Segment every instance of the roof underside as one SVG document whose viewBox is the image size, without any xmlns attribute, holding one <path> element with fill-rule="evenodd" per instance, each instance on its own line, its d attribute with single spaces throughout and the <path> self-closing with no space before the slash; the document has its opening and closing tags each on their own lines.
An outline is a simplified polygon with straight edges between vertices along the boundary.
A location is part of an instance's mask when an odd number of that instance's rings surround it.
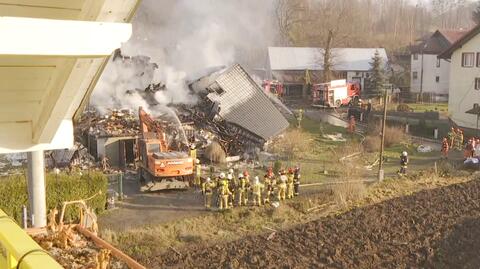
<svg viewBox="0 0 480 269">
<path fill-rule="evenodd" d="M 323 59 L 324 49 L 320 48 L 292 47 L 269 47 L 269 58 L 271 70 L 323 70 Z M 386 50 L 382 48 L 332 48 L 333 67 L 333 71 L 369 71 L 371 68 L 370 63 L 377 49 L 384 62 L 385 65 L 388 61 Z"/>
<path fill-rule="evenodd" d="M 411 53 L 420 53 L 437 55 L 441 53 L 447 49 L 455 42 L 468 32 L 467 31 L 459 30 L 439 30 L 425 40 L 418 44 L 411 47 Z"/>
<path fill-rule="evenodd" d="M 32 146 L 51 143 L 62 121 L 67 120 L 71 122 L 72 117 L 86 93 L 91 89 L 103 68 L 108 55 L 83 56 L 69 55 L 48 55 L 44 56 L 32 55 L 18 55 L 0 54 L 0 119 L 0 152 L 33 150 Z M 102 0 L 77 0 L 73 1 L 55 0 L 0 0 L 0 17 L 24 17 L 28 18 L 100 22 L 128 22 L 133 15 L 139 0 L 120 0 L 116 1 Z M 11 139 L 12 133 L 16 133 L 16 139 Z M 63 140 L 70 140 L 64 136 Z"/>
<path fill-rule="evenodd" d="M 266 140 L 281 133 L 289 126 L 288 122 L 261 89 L 251 78 L 241 66 L 235 65 L 226 71 L 216 76 L 215 81 L 210 87 L 219 87 L 225 91 L 220 95 L 215 92 L 208 94 L 209 99 L 220 104 L 220 116 L 226 120 L 241 127 Z"/>
<path fill-rule="evenodd" d="M 444 59 L 449 59 L 454 52 L 455 51 L 473 38 L 478 34 L 480 33 L 480 24 L 475 27 L 469 31 L 464 34 L 457 40 L 447 49 L 441 53 L 438 57 Z"/>
</svg>

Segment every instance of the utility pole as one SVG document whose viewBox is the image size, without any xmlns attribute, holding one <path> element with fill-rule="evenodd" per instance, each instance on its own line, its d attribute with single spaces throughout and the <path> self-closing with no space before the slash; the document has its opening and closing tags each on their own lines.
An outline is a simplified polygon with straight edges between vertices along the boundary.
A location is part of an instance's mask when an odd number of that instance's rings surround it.
<svg viewBox="0 0 480 269">
<path fill-rule="evenodd" d="M 421 69 L 420 86 L 420 103 L 423 103 L 423 91 L 424 73 L 424 51 L 426 48 L 428 44 L 426 40 L 425 42 L 426 42 L 423 46 L 421 52 Z"/>
<path fill-rule="evenodd" d="M 379 163 L 378 180 L 383 182 L 384 178 L 383 161 L 384 152 L 385 132 L 386 128 L 387 110 L 388 92 L 385 86 L 384 87 L 384 97 L 383 104 L 384 102 L 383 114 L 382 127 L 381 136 L 380 157 Z"/>
</svg>

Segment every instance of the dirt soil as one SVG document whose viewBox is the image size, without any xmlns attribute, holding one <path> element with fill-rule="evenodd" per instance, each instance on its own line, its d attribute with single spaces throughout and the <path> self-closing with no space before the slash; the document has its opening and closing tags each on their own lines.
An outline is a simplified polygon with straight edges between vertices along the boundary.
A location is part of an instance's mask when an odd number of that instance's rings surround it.
<svg viewBox="0 0 480 269">
<path fill-rule="evenodd" d="M 210 246 L 200 244 L 181 249 L 168 251 L 151 259 L 148 268 L 335 268 L 480 268 L 480 179 L 469 182 L 431 190 L 422 191 L 413 195 L 399 198 L 363 208 L 358 208 L 337 216 L 328 217 L 299 226 L 289 230 L 279 231 L 273 236 L 271 231 L 263 235 L 247 237 L 236 241 Z"/>
</svg>

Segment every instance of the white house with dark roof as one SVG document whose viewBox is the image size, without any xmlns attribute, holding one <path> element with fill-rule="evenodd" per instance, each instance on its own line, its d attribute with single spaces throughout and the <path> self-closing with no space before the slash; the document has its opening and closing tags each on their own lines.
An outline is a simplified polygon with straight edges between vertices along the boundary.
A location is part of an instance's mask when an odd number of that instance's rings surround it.
<svg viewBox="0 0 480 269">
<path fill-rule="evenodd" d="M 437 58 L 437 56 L 450 47 L 454 43 L 464 35 L 467 31 L 459 30 L 438 30 L 430 36 L 420 42 L 416 45 L 411 47 L 411 76 L 410 89 L 412 93 L 418 94 L 422 93 L 429 96 L 435 100 L 440 101 L 444 101 L 448 100 L 450 73 L 450 64 L 447 60 Z"/>
<path fill-rule="evenodd" d="M 452 121 L 459 126 L 468 129 L 477 129 L 478 120 L 478 116 L 476 112 L 480 112 L 480 24 L 467 33 L 461 38 L 454 43 L 445 51 L 439 55 L 439 59 L 444 59 L 450 62 L 449 104 L 449 114 Z"/>
<path fill-rule="evenodd" d="M 288 95 L 301 95 L 304 90 L 305 80 L 307 69 L 312 83 L 320 83 L 323 70 L 323 62 L 324 48 L 294 47 L 268 47 L 268 53 L 267 74 L 268 78 L 278 80 L 284 83 Z M 332 48 L 333 72 L 335 77 L 341 79 L 345 79 L 350 82 L 359 82 L 364 90 L 366 80 L 369 76 L 371 67 L 370 63 L 377 49 L 386 66 L 388 62 L 387 54 L 385 48 Z"/>
</svg>

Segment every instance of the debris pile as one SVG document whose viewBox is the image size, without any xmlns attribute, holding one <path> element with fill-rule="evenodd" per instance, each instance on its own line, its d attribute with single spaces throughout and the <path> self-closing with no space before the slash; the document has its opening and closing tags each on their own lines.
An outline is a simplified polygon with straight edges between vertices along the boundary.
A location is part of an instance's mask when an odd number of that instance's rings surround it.
<svg viewBox="0 0 480 269">
<path fill-rule="evenodd" d="M 59 264 L 68 269 L 105 269 L 109 268 L 114 269 L 119 269 L 128 268 L 128 266 L 111 255 L 110 250 L 100 248 L 74 229 L 74 225 L 64 225 L 57 230 L 53 231 L 49 228 L 45 233 L 41 233 L 33 236 L 34 240 L 44 249 L 48 251 Z"/>
<path fill-rule="evenodd" d="M 199 148 L 204 149 L 210 146 L 214 141 L 220 144 L 227 155 L 231 156 L 242 155 L 247 152 L 249 148 L 257 146 L 258 147 L 262 147 L 263 141 L 252 136 L 246 135 L 245 131 L 240 128 L 230 125 L 223 118 L 213 115 L 208 115 L 207 102 L 191 107 L 183 106 L 179 107 L 179 116 L 184 125 L 192 126 L 191 132 L 187 132 L 190 143 L 194 143 Z"/>
<path fill-rule="evenodd" d="M 45 158 L 47 167 L 52 168 L 71 168 L 69 169 L 77 168 L 83 170 L 95 167 L 96 163 L 94 157 L 89 154 L 87 148 L 80 143 L 76 142 L 72 149 L 65 149 L 46 151 L 45 154 Z"/>
<path fill-rule="evenodd" d="M 104 116 L 100 116 L 97 111 L 85 111 L 77 125 L 77 129 L 81 131 L 84 134 L 103 136 L 136 136 L 139 132 L 139 128 L 138 117 L 132 110 L 126 109 L 119 110 L 113 109 L 110 113 Z"/>
</svg>

